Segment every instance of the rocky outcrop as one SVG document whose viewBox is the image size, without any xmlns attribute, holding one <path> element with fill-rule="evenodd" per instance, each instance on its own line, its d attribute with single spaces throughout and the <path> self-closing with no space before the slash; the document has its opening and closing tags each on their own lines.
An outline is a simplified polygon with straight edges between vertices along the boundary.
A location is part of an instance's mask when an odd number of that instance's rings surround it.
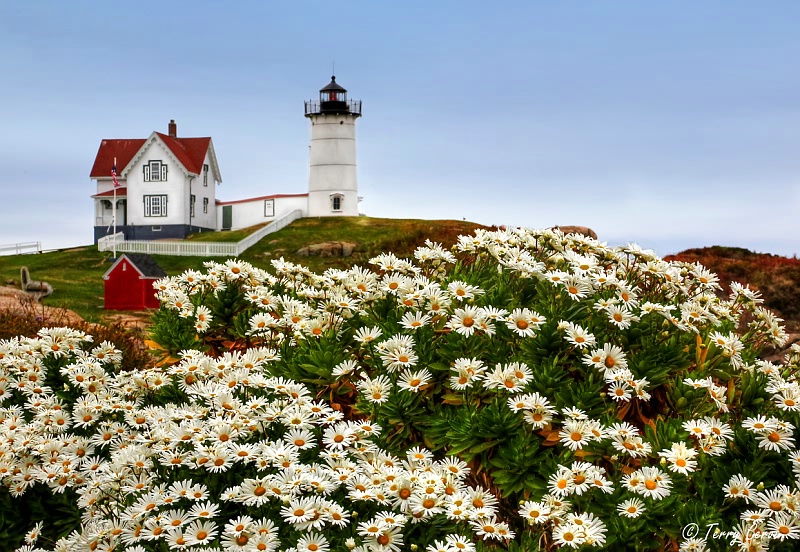
<svg viewBox="0 0 800 552">
<path fill-rule="evenodd" d="M 598 239 L 596 232 L 590 228 L 581 226 L 557 226 L 553 227 L 560 230 L 566 234 L 574 233 L 583 235 L 594 239 Z"/>
<path fill-rule="evenodd" d="M 701 264 L 716 274 L 722 287 L 719 294 L 726 297 L 730 290 L 730 283 L 735 281 L 758 290 L 764 299 L 764 306 L 785 320 L 788 333 L 800 333 L 800 259 L 764 253 L 757 253 L 740 247 L 713 246 L 711 247 L 691 249 L 664 258 L 669 261 L 678 261 Z"/>
<path fill-rule="evenodd" d="M 338 257 L 350 257 L 357 247 L 357 243 L 334 241 L 310 245 L 297 251 L 296 255 L 303 256 Z"/>
</svg>

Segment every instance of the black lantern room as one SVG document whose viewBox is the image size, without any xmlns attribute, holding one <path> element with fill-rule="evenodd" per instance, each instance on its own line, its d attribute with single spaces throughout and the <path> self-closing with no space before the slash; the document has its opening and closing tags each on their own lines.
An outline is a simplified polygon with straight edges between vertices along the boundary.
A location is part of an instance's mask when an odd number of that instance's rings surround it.
<svg viewBox="0 0 800 552">
<path fill-rule="evenodd" d="M 326 86 L 320 90 L 320 101 L 324 104 L 346 104 L 346 96 L 347 90 L 335 82 L 335 76 L 332 76 L 331 82 Z M 328 108 L 335 108 L 329 105 Z"/>
<path fill-rule="evenodd" d="M 318 102 L 313 100 L 305 102 L 305 115 L 308 116 L 319 114 L 351 114 L 357 117 L 361 115 L 361 101 L 352 100 L 348 101 L 347 96 L 347 90 L 336 82 L 336 76 L 331 76 L 331 82 L 320 90 L 320 97 Z"/>
</svg>

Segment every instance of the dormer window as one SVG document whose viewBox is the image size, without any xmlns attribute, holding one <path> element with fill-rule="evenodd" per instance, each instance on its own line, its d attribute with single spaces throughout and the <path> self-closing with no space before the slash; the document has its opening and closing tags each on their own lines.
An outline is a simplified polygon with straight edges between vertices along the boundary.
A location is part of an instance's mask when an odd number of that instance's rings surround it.
<svg viewBox="0 0 800 552">
<path fill-rule="evenodd" d="M 340 194 L 335 194 L 331 196 L 331 203 L 332 211 L 337 212 L 342 211 L 342 204 L 344 196 Z"/>
<path fill-rule="evenodd" d="M 158 160 L 152 160 L 145 164 L 143 168 L 145 182 L 150 182 L 167 181 L 167 165 Z"/>
</svg>

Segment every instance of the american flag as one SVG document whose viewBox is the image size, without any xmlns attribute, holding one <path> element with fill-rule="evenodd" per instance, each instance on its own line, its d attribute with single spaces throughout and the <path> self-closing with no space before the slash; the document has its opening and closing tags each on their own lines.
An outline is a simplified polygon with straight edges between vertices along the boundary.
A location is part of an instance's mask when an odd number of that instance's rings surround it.
<svg viewBox="0 0 800 552">
<path fill-rule="evenodd" d="M 114 188 L 116 188 L 120 187 L 120 185 L 116 177 L 117 174 L 116 169 L 116 165 L 114 165 L 111 172 L 113 181 Z"/>
<path fill-rule="evenodd" d="M 115 158 L 114 164 L 111 171 L 113 182 L 114 188 L 116 188 L 120 187 L 120 185 L 117 180 L 116 175 L 117 175 L 116 164 L 116 160 Z"/>
</svg>

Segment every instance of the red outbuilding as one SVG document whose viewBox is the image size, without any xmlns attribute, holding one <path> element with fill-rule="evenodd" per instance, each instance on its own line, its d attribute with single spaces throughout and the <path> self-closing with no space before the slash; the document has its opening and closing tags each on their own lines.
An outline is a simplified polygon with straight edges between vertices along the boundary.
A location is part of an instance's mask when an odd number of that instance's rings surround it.
<svg viewBox="0 0 800 552">
<path fill-rule="evenodd" d="M 125 253 L 120 255 L 103 277 L 105 286 L 105 297 L 104 304 L 106 310 L 142 310 L 148 308 L 159 308 L 160 304 L 157 298 L 153 283 L 167 275 L 149 255 L 141 254 Z"/>
</svg>

